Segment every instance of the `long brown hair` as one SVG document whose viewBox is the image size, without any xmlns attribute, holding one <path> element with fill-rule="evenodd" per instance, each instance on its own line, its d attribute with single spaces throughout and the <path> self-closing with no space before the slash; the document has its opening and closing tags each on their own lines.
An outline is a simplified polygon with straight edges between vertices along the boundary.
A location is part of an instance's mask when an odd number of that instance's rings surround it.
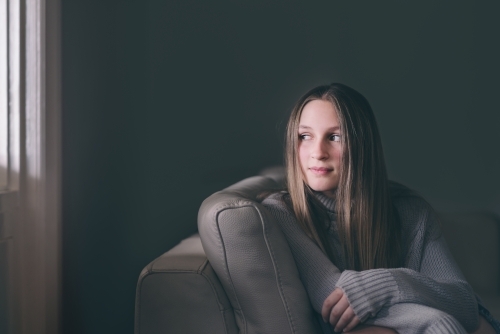
<svg viewBox="0 0 500 334">
<path fill-rule="evenodd" d="M 316 87 L 301 97 L 293 109 L 287 125 L 285 158 L 288 190 L 294 212 L 305 233 L 314 240 L 333 262 L 341 258 L 347 269 L 358 270 L 397 267 L 401 265 L 401 247 L 400 243 L 401 229 L 398 216 L 391 199 L 381 141 L 374 114 L 367 100 L 357 91 L 343 84 L 333 83 L 333 84 Z M 336 110 L 340 125 L 343 154 L 340 178 L 336 193 L 337 229 L 344 254 L 335 254 L 326 233 L 325 221 L 328 217 L 325 210 L 307 185 L 298 158 L 299 134 L 298 130 L 301 114 L 305 105 L 312 100 L 330 101 Z"/>
</svg>

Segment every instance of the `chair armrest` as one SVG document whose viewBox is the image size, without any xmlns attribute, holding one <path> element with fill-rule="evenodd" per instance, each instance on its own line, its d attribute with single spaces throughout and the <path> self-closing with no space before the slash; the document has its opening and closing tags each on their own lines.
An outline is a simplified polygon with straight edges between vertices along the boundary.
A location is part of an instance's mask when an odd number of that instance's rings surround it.
<svg viewBox="0 0 500 334">
<path fill-rule="evenodd" d="M 182 242 L 147 265 L 141 273 L 137 284 L 135 314 L 135 334 L 184 333 L 225 333 L 229 334 L 238 333 L 233 311 L 226 295 L 204 252 L 198 234 L 182 241 Z"/>
<path fill-rule="evenodd" d="M 293 257 L 285 237 L 274 218 L 256 199 L 260 193 L 277 188 L 276 182 L 268 177 L 257 176 L 242 181 L 212 195 L 203 202 L 198 214 L 198 228 L 206 254 L 219 278 L 235 311 L 236 322 L 243 333 L 287 333 L 291 334 L 316 333 L 320 331 L 318 319 L 312 308 L 306 291 L 302 283 Z"/>
</svg>

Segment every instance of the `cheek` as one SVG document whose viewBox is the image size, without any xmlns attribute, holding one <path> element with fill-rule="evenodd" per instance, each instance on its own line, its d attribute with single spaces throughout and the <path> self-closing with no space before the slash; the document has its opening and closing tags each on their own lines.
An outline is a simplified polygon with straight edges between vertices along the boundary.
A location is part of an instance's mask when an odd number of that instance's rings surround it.
<svg viewBox="0 0 500 334">
<path fill-rule="evenodd" d="M 337 148 L 332 152 L 332 156 L 336 164 L 339 165 L 342 163 L 342 159 L 343 155 L 342 148 Z"/>
<path fill-rule="evenodd" d="M 298 155 L 301 168 L 304 169 L 306 166 L 308 158 L 308 153 L 304 145 L 299 145 L 298 150 Z"/>
<path fill-rule="evenodd" d="M 339 149 L 339 151 L 335 153 L 335 159 L 339 162 L 343 161 L 342 160 L 342 156 L 343 156 L 341 151 Z"/>
<path fill-rule="evenodd" d="M 340 145 L 337 146 L 332 148 L 332 156 L 335 160 L 336 161 L 342 161 L 342 146 Z"/>
</svg>

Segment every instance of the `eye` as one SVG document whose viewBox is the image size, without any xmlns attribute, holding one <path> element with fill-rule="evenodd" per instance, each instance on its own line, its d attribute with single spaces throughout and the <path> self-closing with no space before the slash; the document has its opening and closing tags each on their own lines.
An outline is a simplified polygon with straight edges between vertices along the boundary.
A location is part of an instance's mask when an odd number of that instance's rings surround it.
<svg viewBox="0 0 500 334">
<path fill-rule="evenodd" d="M 299 140 L 309 140 L 311 137 L 309 134 L 299 134 Z"/>
<path fill-rule="evenodd" d="M 333 135 L 330 135 L 329 139 L 330 141 L 339 142 L 341 138 L 340 139 L 340 135 L 336 134 L 331 134 Z"/>
</svg>

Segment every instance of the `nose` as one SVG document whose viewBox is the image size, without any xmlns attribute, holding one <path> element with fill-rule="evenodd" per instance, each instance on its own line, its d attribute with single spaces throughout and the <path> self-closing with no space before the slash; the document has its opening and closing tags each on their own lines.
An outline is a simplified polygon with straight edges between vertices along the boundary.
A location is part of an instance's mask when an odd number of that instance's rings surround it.
<svg viewBox="0 0 500 334">
<path fill-rule="evenodd" d="M 321 160 L 325 160 L 329 158 L 328 151 L 326 145 L 323 141 L 317 141 L 314 145 L 311 152 L 311 157 L 314 159 Z"/>
</svg>

